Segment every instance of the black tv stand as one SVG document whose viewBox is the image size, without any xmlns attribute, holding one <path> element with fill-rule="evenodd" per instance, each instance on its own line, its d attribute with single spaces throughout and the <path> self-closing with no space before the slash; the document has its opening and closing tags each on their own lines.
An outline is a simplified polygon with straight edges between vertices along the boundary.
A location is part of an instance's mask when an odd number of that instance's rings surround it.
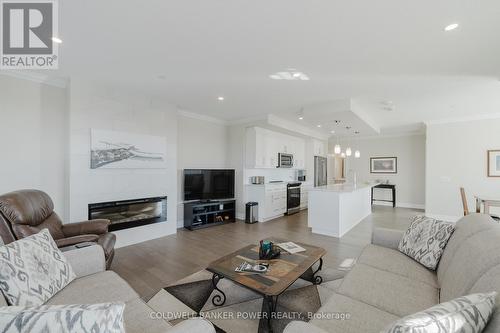
<svg viewBox="0 0 500 333">
<path fill-rule="evenodd" d="M 194 202 L 190 202 L 184 203 L 184 227 L 190 230 L 193 230 L 218 225 L 235 222 L 236 201 L 233 198 L 228 200 L 202 200 Z"/>
</svg>

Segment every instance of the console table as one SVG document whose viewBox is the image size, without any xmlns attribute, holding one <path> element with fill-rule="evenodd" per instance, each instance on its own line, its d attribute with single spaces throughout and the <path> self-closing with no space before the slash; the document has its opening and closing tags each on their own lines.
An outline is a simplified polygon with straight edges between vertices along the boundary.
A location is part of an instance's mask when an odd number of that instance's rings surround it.
<svg viewBox="0 0 500 333">
<path fill-rule="evenodd" d="M 391 202 L 394 208 L 395 206 L 396 208 L 396 185 L 394 184 L 378 184 L 380 185 L 373 186 L 371 190 L 371 203 L 373 206 L 374 201 L 378 201 Z M 387 189 L 391 189 L 392 191 L 392 200 L 390 200 L 374 199 L 374 188 Z"/>
</svg>

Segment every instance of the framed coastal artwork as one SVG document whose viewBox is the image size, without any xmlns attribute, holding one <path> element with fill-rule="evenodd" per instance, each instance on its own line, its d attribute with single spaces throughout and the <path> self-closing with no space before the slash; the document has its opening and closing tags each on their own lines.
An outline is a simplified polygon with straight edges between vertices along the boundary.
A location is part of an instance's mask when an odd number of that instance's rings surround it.
<svg viewBox="0 0 500 333">
<path fill-rule="evenodd" d="M 91 156 L 90 163 L 91 169 L 105 168 L 120 169 L 157 169 L 166 168 L 166 138 L 157 136 L 145 135 L 125 132 L 91 129 Z"/>
<path fill-rule="evenodd" d="M 488 150 L 487 154 L 488 164 L 488 177 L 500 177 L 500 150 Z"/>
<path fill-rule="evenodd" d="M 393 174 L 397 173 L 397 157 L 374 157 L 370 158 L 370 172 L 372 173 L 387 174 Z"/>
</svg>

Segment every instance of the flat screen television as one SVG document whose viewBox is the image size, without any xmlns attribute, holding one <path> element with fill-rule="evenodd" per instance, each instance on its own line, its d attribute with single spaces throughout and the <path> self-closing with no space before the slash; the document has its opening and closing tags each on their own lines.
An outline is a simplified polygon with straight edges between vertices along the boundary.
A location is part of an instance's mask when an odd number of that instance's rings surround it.
<svg viewBox="0 0 500 333">
<path fill-rule="evenodd" d="M 209 200 L 234 198 L 234 189 L 235 171 L 231 169 L 184 169 L 184 201 L 195 200 Z"/>
</svg>

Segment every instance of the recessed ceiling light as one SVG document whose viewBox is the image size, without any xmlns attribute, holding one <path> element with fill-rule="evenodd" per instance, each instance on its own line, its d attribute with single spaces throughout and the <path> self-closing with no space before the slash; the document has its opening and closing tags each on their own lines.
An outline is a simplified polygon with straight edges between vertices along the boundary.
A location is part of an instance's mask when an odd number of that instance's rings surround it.
<svg viewBox="0 0 500 333">
<path fill-rule="evenodd" d="M 317 127 L 320 128 L 321 128 L 321 124 L 318 124 Z"/>
<path fill-rule="evenodd" d="M 333 134 L 336 132 L 333 130 L 331 130 L 330 133 Z"/>
<path fill-rule="evenodd" d="M 218 101 L 224 101 L 225 98 L 222 96 L 220 96 L 216 99 L 218 99 Z"/>
<path fill-rule="evenodd" d="M 285 71 L 278 72 L 270 75 L 269 74 L 269 78 L 276 80 L 301 80 L 305 81 L 306 80 L 310 80 L 310 78 L 304 73 L 299 71 L 288 69 Z"/>
<path fill-rule="evenodd" d="M 454 30 L 459 27 L 459 24 L 458 23 L 455 23 L 451 24 L 445 27 L 444 30 L 446 31 L 450 31 Z"/>
<path fill-rule="evenodd" d="M 63 41 L 59 38 L 57 37 L 53 37 L 51 38 L 54 43 L 61 44 Z"/>
<path fill-rule="evenodd" d="M 303 116 L 299 116 L 298 118 L 299 120 L 303 120 L 304 119 Z"/>
</svg>

